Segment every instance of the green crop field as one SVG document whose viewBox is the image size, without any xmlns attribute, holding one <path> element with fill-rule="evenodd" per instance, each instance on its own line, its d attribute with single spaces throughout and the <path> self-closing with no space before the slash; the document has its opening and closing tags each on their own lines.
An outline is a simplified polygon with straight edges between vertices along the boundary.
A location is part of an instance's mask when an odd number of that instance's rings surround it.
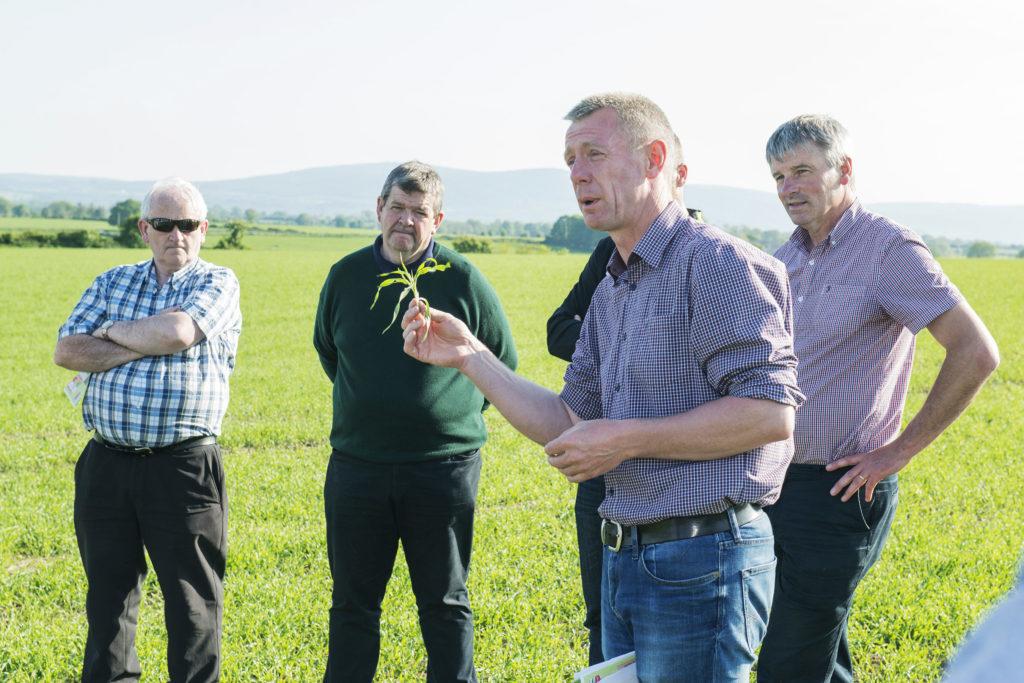
<svg viewBox="0 0 1024 683">
<path fill-rule="evenodd" d="M 229 543 L 223 647 L 225 681 L 317 681 L 322 675 L 326 652 L 330 581 L 325 553 L 322 487 L 329 452 L 330 388 L 311 347 L 311 329 L 319 288 L 329 267 L 340 255 L 369 241 L 366 233 L 323 237 L 312 235 L 254 235 L 252 251 L 203 251 L 206 259 L 232 267 L 241 281 L 244 326 L 223 437 L 230 500 Z M 863 681 L 934 681 L 959 640 L 1011 584 L 1024 533 L 1019 504 L 1024 432 L 1024 345 L 1018 337 L 1024 323 L 1024 261 L 951 260 L 943 264 L 989 325 L 1000 346 L 1004 363 L 968 412 L 933 446 L 918 456 L 901 477 L 900 509 L 888 548 L 857 596 L 850 634 L 857 665 Z M 72 528 L 73 466 L 88 436 L 61 390 L 72 374 L 51 363 L 56 331 L 92 277 L 112 265 L 146 259 L 146 251 L 0 248 L 0 274 L 10 290 L 0 311 L 4 342 L 0 347 L 0 681 L 69 681 L 79 672 L 85 635 L 84 580 Z M 574 487 L 546 464 L 541 449 L 518 435 L 492 409 L 480 492 L 470 589 L 476 615 L 477 664 L 483 681 L 565 681 L 586 662 L 572 505 Z M 495 255 L 473 257 L 495 286 L 511 319 L 524 375 L 554 389 L 560 388 L 563 363 L 546 355 L 544 323 L 584 264 L 584 255 Z M 384 605 L 379 681 L 424 680 L 425 661 L 408 576 L 400 559 Z M 166 680 L 161 596 L 152 572 L 145 582 L 137 644 L 147 680 Z M 908 413 L 916 411 L 941 362 L 941 350 L 926 333 L 921 337 Z"/>
</svg>

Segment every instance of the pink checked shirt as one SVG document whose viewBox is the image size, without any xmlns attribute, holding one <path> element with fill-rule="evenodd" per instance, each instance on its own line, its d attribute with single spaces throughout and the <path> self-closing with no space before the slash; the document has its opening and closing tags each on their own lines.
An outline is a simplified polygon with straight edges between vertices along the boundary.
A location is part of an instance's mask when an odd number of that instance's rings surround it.
<svg viewBox="0 0 1024 683">
<path fill-rule="evenodd" d="M 891 441 L 899 432 L 912 366 L 916 333 L 962 300 L 962 295 L 946 277 L 922 240 L 914 232 L 853 203 L 826 239 L 814 247 L 806 230 L 799 227 L 774 255 L 786 264 L 790 280 L 795 320 L 795 349 L 798 360 L 798 385 L 807 399 L 796 414 L 794 463 L 825 465 L 846 455 L 873 450 Z"/>
</svg>

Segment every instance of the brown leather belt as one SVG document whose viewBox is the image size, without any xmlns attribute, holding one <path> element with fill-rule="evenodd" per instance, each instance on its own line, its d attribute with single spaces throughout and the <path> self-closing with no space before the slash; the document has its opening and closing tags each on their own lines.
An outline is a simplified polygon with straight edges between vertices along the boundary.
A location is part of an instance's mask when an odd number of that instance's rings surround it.
<svg viewBox="0 0 1024 683">
<path fill-rule="evenodd" d="M 216 436 L 200 436 L 188 438 L 174 444 L 157 447 L 139 447 L 125 446 L 108 442 L 97 434 L 93 434 L 93 441 L 107 449 L 141 457 L 182 450 L 188 448 L 216 444 Z"/>
<path fill-rule="evenodd" d="M 603 544 L 616 552 L 620 550 L 624 541 L 629 542 L 635 527 L 638 545 L 647 545 L 677 540 L 681 540 L 730 530 L 728 511 L 707 515 L 669 518 L 649 524 L 634 527 L 624 526 L 611 520 L 603 519 L 601 527 L 601 539 Z M 755 504 L 747 503 L 731 508 L 735 511 L 737 524 L 741 526 L 752 521 L 762 514 L 761 507 Z"/>
</svg>

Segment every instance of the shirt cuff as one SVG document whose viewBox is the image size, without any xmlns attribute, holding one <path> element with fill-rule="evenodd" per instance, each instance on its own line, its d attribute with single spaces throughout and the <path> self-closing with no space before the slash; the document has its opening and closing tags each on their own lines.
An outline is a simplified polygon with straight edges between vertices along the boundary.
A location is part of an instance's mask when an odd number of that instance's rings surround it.
<svg viewBox="0 0 1024 683">
<path fill-rule="evenodd" d="M 591 420 L 603 418 L 603 413 L 599 395 L 595 395 L 580 388 L 576 384 L 566 383 L 560 395 L 561 399 L 573 412 L 583 420 Z"/>
<path fill-rule="evenodd" d="M 790 377 L 766 375 L 762 375 L 749 381 L 740 383 L 730 388 L 729 396 L 773 401 L 780 404 L 797 408 L 802 405 L 806 398 L 795 383 L 788 381 Z M 791 375 L 790 371 L 776 373 L 778 375 Z"/>
</svg>

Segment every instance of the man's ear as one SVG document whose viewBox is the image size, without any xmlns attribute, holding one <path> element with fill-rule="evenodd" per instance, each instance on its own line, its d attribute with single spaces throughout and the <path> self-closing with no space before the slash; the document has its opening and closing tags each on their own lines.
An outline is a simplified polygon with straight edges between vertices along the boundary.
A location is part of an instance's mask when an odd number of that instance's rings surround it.
<svg viewBox="0 0 1024 683">
<path fill-rule="evenodd" d="M 437 212 L 434 217 L 434 233 L 438 230 L 444 218 L 444 212 Z"/>
<path fill-rule="evenodd" d="M 664 141 L 655 139 L 647 147 L 646 159 L 647 163 L 647 177 L 652 179 L 665 170 L 667 161 L 667 147 Z"/>
<path fill-rule="evenodd" d="M 148 244 L 149 243 L 148 234 L 148 224 L 144 219 L 139 219 L 137 226 L 138 230 L 143 241 Z"/>
<path fill-rule="evenodd" d="M 840 176 L 840 184 L 847 185 L 852 183 L 853 163 L 852 158 L 846 156 L 839 168 Z"/>
<path fill-rule="evenodd" d="M 688 174 L 688 166 L 684 163 L 680 163 L 677 167 L 677 173 L 675 185 L 676 188 L 682 188 L 685 184 L 687 180 Z"/>
<path fill-rule="evenodd" d="M 385 197 L 378 197 L 376 207 L 376 214 L 379 226 L 383 227 L 382 213 L 385 203 Z"/>
</svg>

